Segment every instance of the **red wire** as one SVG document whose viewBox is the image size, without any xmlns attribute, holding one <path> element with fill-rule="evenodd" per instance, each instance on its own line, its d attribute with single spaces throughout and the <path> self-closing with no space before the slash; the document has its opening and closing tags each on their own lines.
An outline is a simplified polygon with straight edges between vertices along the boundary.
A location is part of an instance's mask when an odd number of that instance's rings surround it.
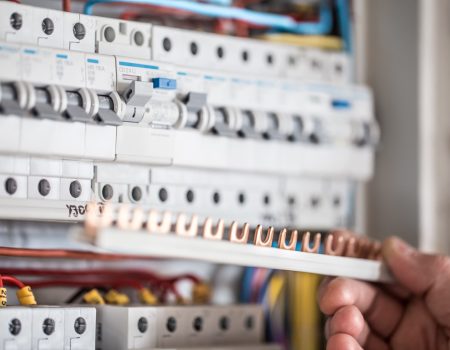
<svg viewBox="0 0 450 350">
<path fill-rule="evenodd" d="M 20 4 L 22 2 L 19 0 L 10 0 L 8 1 Z"/>
<path fill-rule="evenodd" d="M 172 15 L 178 15 L 191 16 L 189 17 L 196 16 L 200 16 L 189 11 L 182 10 L 169 8 L 162 6 L 147 4 L 134 3 L 124 2 L 115 2 L 113 3 L 104 3 L 101 5 L 125 5 L 129 6 L 131 5 L 134 7 L 143 7 L 152 10 L 153 13 Z M 142 15 L 142 13 L 139 14 Z"/>
<path fill-rule="evenodd" d="M 160 283 L 164 282 L 169 283 L 175 283 L 181 280 L 189 280 L 194 283 L 198 283 L 201 281 L 197 276 L 190 274 L 183 274 L 172 277 L 163 277 L 149 271 L 136 269 L 126 270 L 91 269 L 89 270 L 68 270 L 46 269 L 28 269 L 9 268 L 1 270 L 6 273 L 16 275 L 23 275 L 54 276 L 95 276 L 99 277 L 108 276 L 119 276 L 134 277 L 148 280 L 154 282 Z"/>
<path fill-rule="evenodd" d="M 106 260 L 110 261 L 113 260 L 117 261 L 122 260 L 152 260 L 152 258 L 140 257 L 133 255 L 129 255 L 105 253 L 99 253 L 82 251 L 54 249 L 41 249 L 19 248 L 4 247 L 0 245 L 0 256 L 6 256 L 39 258 L 73 259 L 92 260 Z"/>
<path fill-rule="evenodd" d="M 2 275 L 1 278 L 3 283 L 8 283 L 12 284 L 21 289 L 22 287 L 23 289 L 26 285 L 22 282 L 16 278 L 12 276 L 8 276 Z"/>
<path fill-rule="evenodd" d="M 71 12 L 71 0 L 63 0 L 63 11 L 67 12 Z"/>
<path fill-rule="evenodd" d="M 0 274 L 0 288 L 3 288 L 4 285 L 3 284 L 2 276 Z"/>
<path fill-rule="evenodd" d="M 136 289 L 142 289 L 143 285 L 135 279 L 143 280 L 154 284 L 161 290 L 161 300 L 164 301 L 168 292 L 173 293 L 177 299 L 182 297 L 174 284 L 182 280 L 189 280 L 193 283 L 198 283 L 202 281 L 196 276 L 191 274 L 183 274 L 171 277 L 163 277 L 149 271 L 136 269 L 130 270 L 115 270 L 101 269 L 79 270 L 34 269 L 26 269 L 10 268 L 2 271 L 6 273 L 17 275 L 38 276 L 51 276 L 53 279 L 45 280 L 38 280 L 31 282 L 34 288 L 40 288 L 62 286 L 84 287 L 111 286 L 116 288 L 125 287 L 132 287 Z M 75 277 L 67 280 L 67 276 Z M 76 278 L 86 277 L 81 280 Z M 95 278 L 90 281 L 89 278 Z"/>
<path fill-rule="evenodd" d="M 143 14 L 138 12 L 132 11 L 126 11 L 122 13 L 119 18 L 123 20 L 127 20 L 131 21 L 136 19 L 137 18 Z"/>
<path fill-rule="evenodd" d="M 130 280 L 122 279 L 124 280 L 114 279 L 104 281 L 94 280 L 90 281 L 86 280 L 80 280 L 72 279 L 68 280 L 64 279 L 57 279 L 55 280 L 47 280 L 35 281 L 31 282 L 34 288 L 59 287 L 63 286 L 76 287 L 87 287 L 110 286 L 116 288 L 131 287 L 138 290 L 145 288 L 142 284 L 134 280 Z"/>
</svg>

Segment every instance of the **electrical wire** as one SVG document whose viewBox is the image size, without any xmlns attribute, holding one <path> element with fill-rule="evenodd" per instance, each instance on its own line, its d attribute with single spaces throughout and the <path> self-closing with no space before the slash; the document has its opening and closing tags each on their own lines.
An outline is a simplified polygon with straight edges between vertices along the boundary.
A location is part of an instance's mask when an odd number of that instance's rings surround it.
<svg viewBox="0 0 450 350">
<path fill-rule="evenodd" d="M 327 0 L 321 0 L 320 11 L 320 18 L 318 22 L 311 23 L 305 22 L 298 22 L 289 16 L 259 12 L 235 7 L 227 7 L 209 4 L 201 4 L 184 0 L 88 0 L 85 4 L 83 13 L 91 15 L 93 11 L 93 7 L 98 4 L 112 4 L 116 3 L 131 4 L 144 4 L 160 6 L 192 12 L 203 16 L 217 18 L 226 18 L 233 19 L 295 33 L 300 34 L 311 34 L 320 35 L 330 33 L 332 26 L 332 14 Z"/>
<path fill-rule="evenodd" d="M 144 288 L 143 283 L 149 283 L 152 287 L 160 291 L 161 301 L 165 300 L 168 292 L 172 293 L 178 301 L 182 298 L 175 285 L 180 281 L 187 280 L 195 284 L 201 283 L 201 279 L 194 275 L 190 274 L 182 274 L 170 277 L 164 277 L 147 270 L 134 269 L 128 270 L 95 269 L 83 270 L 38 269 L 7 268 L 2 270 L 4 273 L 27 276 L 45 276 L 51 278 L 46 280 L 37 280 L 33 282 L 33 287 L 38 288 L 63 286 L 82 287 L 95 287 L 109 285 L 117 288 L 129 286 L 139 289 Z M 70 281 L 66 277 L 71 277 Z"/>
<path fill-rule="evenodd" d="M 11 268 L 1 270 L 5 273 L 17 275 L 38 276 L 51 276 L 55 278 L 71 276 L 85 276 L 96 277 L 97 279 L 122 277 L 133 278 L 141 280 L 144 280 L 158 284 L 167 284 L 171 285 L 183 280 L 188 280 L 195 284 L 200 283 L 201 279 L 194 275 L 190 274 L 182 274 L 170 277 L 166 277 L 160 276 L 150 271 L 137 269 L 123 270 L 99 269 L 77 270 L 46 269 L 33 269 Z"/>
<path fill-rule="evenodd" d="M 345 43 L 340 37 L 336 36 L 316 36 L 312 35 L 306 36 L 301 36 L 293 34 L 285 33 L 266 33 L 259 37 L 267 41 L 285 44 L 294 46 L 307 47 L 315 47 L 323 49 L 339 51 L 343 49 Z"/>
<path fill-rule="evenodd" d="M 347 0 L 337 0 L 338 18 L 341 35 L 345 44 L 345 48 L 347 52 L 351 53 L 353 49 L 352 46 L 352 26 L 350 12 L 350 8 Z"/>
<path fill-rule="evenodd" d="M 63 0 L 63 11 L 67 12 L 71 12 L 71 0 Z"/>
<path fill-rule="evenodd" d="M 88 281 L 90 280 L 62 279 L 54 279 L 50 280 L 46 280 L 30 281 L 30 284 L 32 284 L 34 289 L 38 288 L 59 287 L 67 286 L 68 287 L 87 287 L 110 286 L 115 288 L 119 288 L 130 287 L 139 290 L 143 289 L 145 287 L 143 285 L 135 280 L 127 279 L 119 279 L 101 280 L 103 281 L 96 280 Z"/>
<path fill-rule="evenodd" d="M 6 283 L 12 284 L 13 285 L 20 289 L 25 288 L 26 285 L 30 285 L 22 282 L 18 279 L 12 276 L 8 276 L 2 275 L 1 277 L 3 284 Z"/>
<path fill-rule="evenodd" d="M 273 276 L 274 276 L 275 270 L 269 270 L 266 275 L 263 282 L 259 288 L 258 293 L 257 301 L 258 303 L 262 303 L 265 297 Z"/>
<path fill-rule="evenodd" d="M 261 289 L 263 285 L 266 280 L 270 270 L 269 270 L 262 268 L 257 268 L 254 274 L 253 273 L 253 278 L 251 282 L 251 291 L 252 291 L 251 295 L 250 302 L 257 303 L 259 298 L 259 292 Z"/>
<path fill-rule="evenodd" d="M 32 258 L 46 258 L 91 260 L 105 260 L 109 261 L 118 260 L 151 260 L 151 258 L 132 256 L 134 255 L 127 255 L 107 253 L 88 252 L 84 251 L 53 249 L 39 249 L 23 248 L 1 247 L 0 245 L 0 256 L 20 257 L 21 258 L 27 257 Z"/>
<path fill-rule="evenodd" d="M 253 278 L 253 275 L 256 269 L 257 268 L 251 267 L 247 267 L 244 271 L 241 290 L 240 297 L 241 302 L 245 303 L 249 303 L 250 302 L 251 294 L 251 282 Z"/>
<path fill-rule="evenodd" d="M 286 281 L 286 273 L 282 273 L 278 272 L 278 273 L 273 274 L 268 284 L 268 286 L 265 299 L 269 310 L 268 314 L 271 333 L 271 341 L 281 344 L 287 349 L 288 338 L 286 334 L 285 306 L 286 302 L 286 298 L 284 298 Z"/>
</svg>

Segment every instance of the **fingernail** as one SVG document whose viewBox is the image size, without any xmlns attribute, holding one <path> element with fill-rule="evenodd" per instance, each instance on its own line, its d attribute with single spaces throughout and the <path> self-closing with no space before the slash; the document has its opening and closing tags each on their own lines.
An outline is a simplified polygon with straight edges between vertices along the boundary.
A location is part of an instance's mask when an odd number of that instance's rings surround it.
<svg viewBox="0 0 450 350">
<path fill-rule="evenodd" d="M 396 237 L 391 237 L 386 240 L 383 248 L 383 252 L 385 257 L 391 257 L 391 256 L 400 254 L 403 255 L 407 255 L 412 254 L 415 250 L 415 249 L 404 241 Z"/>
</svg>

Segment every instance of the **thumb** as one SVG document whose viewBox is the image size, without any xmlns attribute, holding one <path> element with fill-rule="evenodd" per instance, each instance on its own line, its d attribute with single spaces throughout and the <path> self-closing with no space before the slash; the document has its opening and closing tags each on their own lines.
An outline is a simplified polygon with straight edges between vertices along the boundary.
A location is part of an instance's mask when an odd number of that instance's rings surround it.
<svg viewBox="0 0 450 350">
<path fill-rule="evenodd" d="M 389 238 L 383 243 L 382 252 L 383 256 L 393 275 L 401 285 L 417 295 L 422 295 L 429 310 L 439 324 L 450 329 L 450 258 L 442 255 L 431 255 L 421 253 L 398 238 Z"/>
<path fill-rule="evenodd" d="M 395 278 L 401 285 L 417 295 L 425 293 L 437 285 L 442 279 L 446 277 L 446 283 L 450 283 L 450 262 L 448 257 L 425 254 L 421 253 L 401 239 L 392 236 L 383 242 L 382 251 L 383 257 Z"/>
</svg>

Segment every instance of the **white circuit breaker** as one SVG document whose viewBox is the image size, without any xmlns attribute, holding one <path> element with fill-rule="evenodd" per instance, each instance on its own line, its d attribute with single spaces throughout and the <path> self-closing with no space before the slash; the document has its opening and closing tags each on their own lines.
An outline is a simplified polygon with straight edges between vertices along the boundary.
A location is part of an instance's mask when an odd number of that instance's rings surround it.
<svg viewBox="0 0 450 350">
<path fill-rule="evenodd" d="M 354 213 L 355 187 L 373 176 L 374 150 L 379 138 L 378 126 L 374 118 L 372 93 L 368 88 L 351 83 L 351 63 L 347 53 L 326 51 L 171 28 L 144 23 L 73 14 L 5 2 L 1 2 L 0 51 L 0 156 L 4 162 L 0 167 L 0 213 L 3 218 L 43 218 L 51 220 L 79 220 L 83 218 L 86 203 L 92 200 L 128 203 L 225 219 L 247 221 L 251 224 L 269 223 L 306 228 L 328 229 L 337 225 L 348 226 Z"/>
<path fill-rule="evenodd" d="M 95 350 L 96 308 L 84 306 L 34 306 L 30 307 L 14 306 L 10 306 L 0 309 L 0 350 L 54 350 L 58 349 L 71 350 Z"/>
<path fill-rule="evenodd" d="M 240 305 L 236 306 L 159 306 L 155 307 L 135 306 L 126 307 L 122 306 L 97 306 L 97 349 L 120 350 L 129 349 L 170 348 L 180 347 L 187 348 L 203 347 L 211 344 L 228 346 L 239 345 L 257 346 L 262 344 L 263 338 L 264 321 L 262 307 L 254 305 Z"/>
</svg>

